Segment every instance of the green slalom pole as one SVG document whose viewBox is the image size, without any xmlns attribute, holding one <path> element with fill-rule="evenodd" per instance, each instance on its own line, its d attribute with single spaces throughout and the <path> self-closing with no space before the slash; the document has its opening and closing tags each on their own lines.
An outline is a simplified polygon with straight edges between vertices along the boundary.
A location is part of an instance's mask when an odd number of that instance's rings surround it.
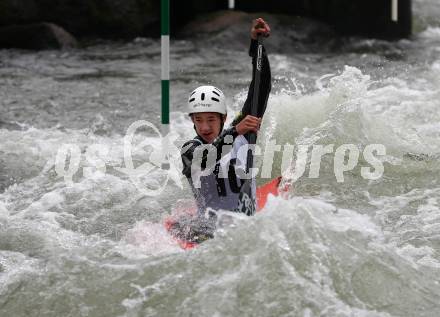
<svg viewBox="0 0 440 317">
<path fill-rule="evenodd" d="M 169 133 L 170 129 L 170 35 L 170 0 L 161 0 L 161 112 L 162 134 L 163 135 L 162 142 L 162 169 L 169 169 L 168 154 L 168 139 L 164 137 Z"/>
<path fill-rule="evenodd" d="M 161 67 L 162 95 L 161 102 L 162 110 L 161 121 L 162 125 L 169 125 L 170 99 L 170 86 L 169 82 L 170 76 L 169 74 L 170 70 L 169 56 L 170 44 L 169 33 L 170 35 L 170 0 L 161 0 Z"/>
</svg>

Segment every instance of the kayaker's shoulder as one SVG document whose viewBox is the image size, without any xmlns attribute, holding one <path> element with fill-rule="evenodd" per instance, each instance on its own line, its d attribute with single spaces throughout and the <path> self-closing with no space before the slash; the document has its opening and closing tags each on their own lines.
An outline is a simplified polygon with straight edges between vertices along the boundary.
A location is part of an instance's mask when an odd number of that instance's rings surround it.
<svg viewBox="0 0 440 317">
<path fill-rule="evenodd" d="M 183 144 L 181 149 L 181 153 L 182 155 L 186 153 L 194 151 L 194 149 L 198 146 L 203 144 L 203 142 L 197 137 L 195 137 L 195 138 L 188 141 Z"/>
</svg>

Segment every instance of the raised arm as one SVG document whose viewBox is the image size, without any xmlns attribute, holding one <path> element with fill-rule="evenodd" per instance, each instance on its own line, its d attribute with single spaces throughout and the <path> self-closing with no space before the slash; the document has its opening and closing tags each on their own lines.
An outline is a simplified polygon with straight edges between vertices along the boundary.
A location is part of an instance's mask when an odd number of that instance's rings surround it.
<svg viewBox="0 0 440 317">
<path fill-rule="evenodd" d="M 253 70 L 251 83 L 249 87 L 248 94 L 240 115 L 234 120 L 233 125 L 237 125 L 237 130 L 240 130 L 239 125 L 245 117 L 250 115 L 251 111 L 251 108 L 255 86 L 256 63 L 257 57 L 257 47 L 258 49 L 257 35 L 260 34 L 267 38 L 270 34 L 270 26 L 261 18 L 260 18 L 253 21 L 251 32 L 251 43 L 249 51 L 249 54 L 252 58 Z M 270 91 L 271 91 L 271 74 L 270 65 L 265 48 L 263 47 L 263 63 L 261 73 L 259 90 L 258 107 L 257 117 L 261 119 L 265 112 Z"/>
<path fill-rule="evenodd" d="M 217 149 L 217 153 L 220 154 L 222 148 L 225 143 L 231 144 L 238 135 L 247 135 L 248 132 L 258 132 L 266 107 L 271 87 L 271 74 L 269 61 L 265 50 L 263 47 L 263 64 L 261 72 L 258 111 L 258 117 L 249 116 L 251 107 L 255 83 L 256 64 L 257 56 L 257 46 L 258 48 L 257 36 L 260 34 L 267 38 L 270 34 L 270 26 L 262 19 L 260 18 L 253 21 L 251 31 L 251 42 L 249 54 L 252 58 L 253 67 L 252 80 L 249 88 L 248 95 L 240 115 L 232 122 L 232 127 L 223 131 L 211 144 Z M 181 154 L 183 165 L 183 174 L 190 179 L 191 176 L 191 166 L 195 150 L 200 145 L 205 143 L 201 140 L 194 139 L 184 144 L 182 148 Z M 206 155 L 204 155 L 202 161 L 206 160 Z"/>
</svg>

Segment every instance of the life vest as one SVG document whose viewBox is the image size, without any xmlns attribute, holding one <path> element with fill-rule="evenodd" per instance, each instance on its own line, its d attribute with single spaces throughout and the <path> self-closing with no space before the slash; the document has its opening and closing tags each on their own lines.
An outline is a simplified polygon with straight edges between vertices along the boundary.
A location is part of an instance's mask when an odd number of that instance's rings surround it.
<svg viewBox="0 0 440 317">
<path fill-rule="evenodd" d="M 247 140 L 242 134 L 236 137 L 227 153 L 218 153 L 218 159 L 212 171 L 209 175 L 205 176 L 192 175 L 188 180 L 195 197 L 199 212 L 204 212 L 209 208 L 216 210 L 221 210 L 235 211 L 238 205 L 240 189 L 243 184 L 243 180 L 239 176 L 241 171 L 246 171 L 247 151 L 249 144 Z M 193 183 L 193 176 L 200 178 L 200 187 L 196 188 Z M 198 146 L 203 146 L 204 142 L 197 136 L 192 142 L 196 142 Z M 252 188 L 255 198 L 256 190 L 256 184 L 255 179 L 252 179 Z M 227 145 L 223 145 L 222 150 L 227 149 Z"/>
</svg>

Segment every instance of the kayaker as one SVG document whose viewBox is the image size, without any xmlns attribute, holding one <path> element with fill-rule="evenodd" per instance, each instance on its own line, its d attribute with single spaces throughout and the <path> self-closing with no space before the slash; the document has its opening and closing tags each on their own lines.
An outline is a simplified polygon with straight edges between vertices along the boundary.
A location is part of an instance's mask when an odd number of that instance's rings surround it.
<svg viewBox="0 0 440 317">
<path fill-rule="evenodd" d="M 248 132 L 258 132 L 265 110 L 271 87 L 271 76 L 270 67 L 266 52 L 263 47 L 263 59 L 259 91 L 258 116 L 254 117 L 249 114 L 253 96 L 257 49 L 257 34 L 267 37 L 270 35 L 270 26 L 261 18 L 253 21 L 251 31 L 251 42 L 249 54 L 252 58 L 253 66 L 253 77 L 248 91 L 248 95 L 240 114 L 236 117 L 229 128 L 222 130 L 227 116 L 225 98 L 221 90 L 213 86 L 202 86 L 197 88 L 190 94 L 188 103 L 189 107 L 189 114 L 194 124 L 194 128 L 197 134 L 195 138 L 185 143 L 182 149 L 183 174 L 187 177 L 195 196 L 199 211 L 204 211 L 208 207 L 214 209 L 235 210 L 238 204 L 238 195 L 240 191 L 241 181 L 236 172 L 235 166 L 245 166 L 247 157 L 238 157 L 238 151 L 241 146 L 248 143 Z M 217 158 L 215 166 L 211 168 L 212 174 L 200 177 L 200 184 L 194 185 L 192 173 L 196 149 L 203 144 L 210 144 L 216 148 Z M 227 178 L 222 178 L 220 173 L 222 169 L 227 171 Z M 231 144 L 229 153 L 223 153 L 227 144 Z"/>
<path fill-rule="evenodd" d="M 258 109 L 257 116 L 250 115 L 255 83 L 255 79 L 258 43 L 257 36 L 269 37 L 270 33 L 270 27 L 261 17 L 253 21 L 250 33 L 251 39 L 249 54 L 252 58 L 253 69 L 252 78 L 249 88 L 247 98 L 240 113 L 233 121 L 229 128 L 223 129 L 227 114 L 224 94 L 221 90 L 213 86 L 202 86 L 195 89 L 188 98 L 189 114 L 193 123 L 197 136 L 183 145 L 181 155 L 183 166 L 183 173 L 187 178 L 194 194 L 197 205 L 199 216 L 203 215 L 206 210 L 224 210 L 235 211 L 238 207 L 240 188 L 243 183 L 237 172 L 240 167 L 243 171 L 246 166 L 247 151 L 239 151 L 240 147 L 248 144 L 250 132 L 258 132 L 266 108 L 271 86 L 271 75 L 270 66 L 264 46 L 261 74 L 259 88 Z M 206 144 L 215 147 L 217 156 L 212 165 L 207 166 L 208 156 L 205 151 L 201 150 Z M 180 223 L 180 227 L 199 227 L 208 232 L 211 224 L 197 221 L 197 225 L 192 219 L 193 225 Z M 204 176 L 194 175 L 194 171 L 203 172 Z M 255 194 L 255 179 L 253 179 L 253 189 Z M 202 158 L 196 159 L 197 154 Z M 197 164 L 202 166 L 193 166 Z M 206 217 L 197 217 L 205 219 Z"/>
</svg>

